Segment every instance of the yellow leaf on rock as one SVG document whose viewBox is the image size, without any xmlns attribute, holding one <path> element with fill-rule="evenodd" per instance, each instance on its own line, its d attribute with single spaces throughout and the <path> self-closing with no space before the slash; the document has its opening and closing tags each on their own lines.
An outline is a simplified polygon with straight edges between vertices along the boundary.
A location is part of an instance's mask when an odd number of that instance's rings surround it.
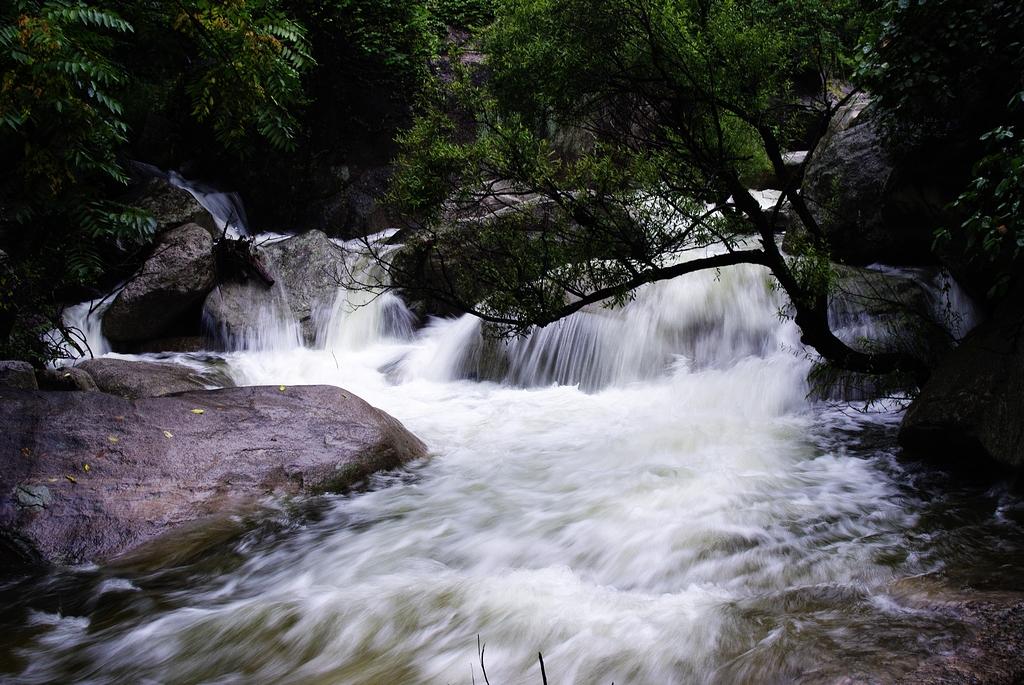
<svg viewBox="0 0 1024 685">
<path fill-rule="evenodd" d="M 115 436 L 108 436 L 108 441 L 112 444 L 116 444 L 119 442 L 119 438 Z"/>
<path fill-rule="evenodd" d="M 77 483 L 77 479 L 73 476 L 69 475 L 65 475 L 65 478 L 69 481 L 73 483 Z"/>
<path fill-rule="evenodd" d="M 191 410 L 191 413 L 196 414 L 204 414 L 206 410 L 199 408 L 195 408 Z"/>
<path fill-rule="evenodd" d="M 168 438 L 168 439 L 173 437 L 173 435 L 170 431 L 166 430 L 164 430 L 163 433 L 166 438 Z"/>
<path fill-rule="evenodd" d="M 83 471 L 88 472 L 89 472 L 91 467 L 90 466 L 87 462 L 83 466 Z"/>
<path fill-rule="evenodd" d="M 286 386 L 284 385 L 280 385 L 279 387 L 279 391 L 283 391 L 282 392 L 286 390 Z"/>
</svg>

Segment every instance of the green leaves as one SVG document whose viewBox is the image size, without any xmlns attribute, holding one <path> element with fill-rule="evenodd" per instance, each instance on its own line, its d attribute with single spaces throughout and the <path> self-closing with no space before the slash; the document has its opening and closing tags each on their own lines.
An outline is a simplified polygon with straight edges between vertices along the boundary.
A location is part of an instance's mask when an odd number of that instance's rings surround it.
<svg viewBox="0 0 1024 685">
<path fill-rule="evenodd" d="M 1024 4 L 1011 0 L 993 0 L 982 4 L 965 0 L 890 3 L 891 16 L 877 45 L 870 51 L 860 78 L 878 95 L 884 110 L 888 112 L 891 144 L 902 154 L 941 148 L 966 151 L 964 162 L 974 166 L 952 208 L 961 215 L 936 233 L 936 243 L 944 250 L 958 252 L 978 266 L 994 286 L 990 294 L 999 294 L 1020 259 L 1024 222 L 1024 145 L 1019 137 L 1024 128 L 1024 92 L 1020 76 L 1024 58 Z"/>
<path fill-rule="evenodd" d="M 194 2 L 179 4 L 180 10 L 173 18 L 173 27 L 191 41 L 204 68 L 192 72 L 185 86 L 191 102 L 193 116 L 201 122 L 209 122 L 221 143 L 236 153 L 248 152 L 248 136 L 255 132 L 280 149 L 292 149 L 298 126 L 294 111 L 303 101 L 301 75 L 313 62 L 303 27 L 276 12 L 276 3 L 270 1 L 252 2 L 232 1 L 220 3 Z"/>
</svg>

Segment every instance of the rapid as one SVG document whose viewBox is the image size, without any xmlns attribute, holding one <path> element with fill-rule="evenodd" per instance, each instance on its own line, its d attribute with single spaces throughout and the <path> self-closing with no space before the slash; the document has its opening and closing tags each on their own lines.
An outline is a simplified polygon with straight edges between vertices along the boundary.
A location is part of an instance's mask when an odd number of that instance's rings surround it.
<svg viewBox="0 0 1024 685">
<path fill-rule="evenodd" d="M 431 447 L 430 459 L 375 478 L 356 492 L 274 503 L 112 565 L 75 568 L 1 590 L 11 646 L 0 654 L 0 676 L 14 683 L 483 683 L 482 660 L 491 684 L 541 683 L 537 652 L 542 652 L 550 683 L 718 683 L 837 682 L 842 675 L 889 681 L 909 671 L 920 658 L 954 646 L 965 630 L 948 605 L 963 587 L 1000 591 L 1019 570 L 1024 510 L 1019 496 L 1000 486 L 973 486 L 899 456 L 895 441 L 900 401 L 871 407 L 814 400 L 806 378 L 813 362 L 766 271 L 750 265 L 647 286 L 622 309 L 591 308 L 521 339 L 494 341 L 476 318 L 436 319 L 418 331 L 398 296 L 339 289 L 334 306 L 319 313 L 317 343 L 306 347 L 274 306 L 254 315 L 259 334 L 232 342 L 232 351 L 169 356 L 196 367 L 218 366 L 240 385 L 332 384 L 347 388 L 400 420 Z M 94 325 L 90 345 L 107 352 Z M 845 322 L 863 334 L 864 320 Z"/>
</svg>

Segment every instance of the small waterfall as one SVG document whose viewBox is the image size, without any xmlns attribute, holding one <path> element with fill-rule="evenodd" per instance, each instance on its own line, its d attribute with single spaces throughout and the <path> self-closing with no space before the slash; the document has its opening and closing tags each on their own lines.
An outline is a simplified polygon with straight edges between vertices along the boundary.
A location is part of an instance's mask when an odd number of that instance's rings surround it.
<svg viewBox="0 0 1024 685">
<path fill-rule="evenodd" d="M 415 318 L 400 297 L 386 290 L 387 273 L 366 248 L 366 240 L 375 245 L 374 249 L 393 249 L 382 244 L 393 232 L 387 231 L 368 238 L 349 241 L 331 240 L 343 251 L 338 263 L 330 266 L 330 283 L 339 282 L 343 284 L 316 294 L 308 318 L 300 321 L 292 303 L 298 296 L 289 290 L 289 284 L 275 272 L 274 260 L 268 258 L 267 266 L 276 279 L 269 290 L 257 283 L 232 284 L 227 295 L 220 289 L 213 291 L 211 304 L 218 308 L 225 307 L 217 298 L 228 298 L 227 308 L 243 315 L 234 317 L 231 325 L 216 323 L 208 310 L 204 312 L 204 326 L 210 336 L 228 350 L 278 351 L 302 348 L 343 351 L 362 349 L 386 340 L 404 340 L 413 337 Z M 291 236 L 264 234 L 262 245 L 288 240 Z"/>
<path fill-rule="evenodd" d="M 65 351 L 66 360 L 58 360 L 58 364 L 83 358 L 99 357 L 112 351 L 111 345 L 102 333 L 102 317 L 113 300 L 113 295 L 107 297 L 70 306 L 64 309 L 62 316 L 65 327 L 72 331 L 75 341 L 82 349 L 83 355 L 63 339 L 59 332 L 54 331 L 49 334 L 50 339 Z"/>
<path fill-rule="evenodd" d="M 134 169 L 144 175 L 162 179 L 174 186 L 187 192 L 213 217 L 217 228 L 233 238 L 249 235 L 246 213 L 240 195 L 235 192 L 224 192 L 208 184 L 184 178 L 177 170 L 165 171 L 154 165 L 137 161 L 130 164 Z"/>
<path fill-rule="evenodd" d="M 275 283 L 268 291 L 261 285 L 249 284 L 245 287 L 233 288 L 229 296 L 232 301 L 231 307 L 239 311 L 239 317 L 244 317 L 244 325 L 234 325 L 216 322 L 205 307 L 203 314 L 203 329 L 207 338 L 218 342 L 219 347 L 235 351 L 247 350 L 284 351 L 298 348 L 303 345 L 303 335 L 300 323 L 293 317 L 286 289 L 279 283 Z M 207 308 L 224 296 L 222 286 L 218 286 L 209 297 Z"/>
<path fill-rule="evenodd" d="M 333 303 L 328 313 L 319 317 L 316 339 L 318 347 L 333 350 L 359 350 L 387 339 L 405 340 L 413 338 L 415 317 L 400 297 L 385 289 L 388 279 L 388 273 L 365 248 L 363 239 L 344 242 L 336 241 L 348 254 L 345 270 L 352 288 L 339 288 L 335 294 Z M 394 232 L 388 231 L 369 238 L 375 249 L 395 249 L 383 245 Z"/>
<path fill-rule="evenodd" d="M 500 340 L 487 337 L 478 321 L 468 316 L 455 323 L 436 322 L 426 334 L 423 345 L 400 364 L 400 377 L 442 379 L 473 378 L 495 380 L 517 386 L 576 385 L 587 391 L 658 378 L 685 370 L 692 371 L 728 367 L 747 357 L 762 357 L 799 346 L 794 328 L 778 319 L 783 300 L 771 287 L 766 269 L 755 266 L 737 266 L 717 272 L 697 273 L 669 281 L 653 284 L 638 290 L 634 299 L 619 310 L 593 306 L 518 339 Z"/>
<path fill-rule="evenodd" d="M 930 336 L 948 336 L 949 342 L 958 342 L 981 321 L 979 308 L 946 270 L 901 267 L 873 264 L 860 273 L 844 279 L 839 290 L 831 300 L 829 316 L 831 325 L 841 339 L 852 345 L 885 345 L 907 348 Z"/>
<path fill-rule="evenodd" d="M 166 177 L 169 183 L 190 193 L 202 207 L 208 211 L 214 219 L 218 229 L 225 231 L 229 237 L 235 238 L 249 235 L 247 219 L 243 203 L 239 194 L 235 192 L 225 192 L 203 183 L 186 179 L 179 172 L 171 170 L 167 173 Z"/>
</svg>

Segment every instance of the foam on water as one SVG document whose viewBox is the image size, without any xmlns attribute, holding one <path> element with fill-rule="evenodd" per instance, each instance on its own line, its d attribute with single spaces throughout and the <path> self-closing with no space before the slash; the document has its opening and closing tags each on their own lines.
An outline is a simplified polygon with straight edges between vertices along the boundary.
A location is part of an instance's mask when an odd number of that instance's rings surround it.
<svg viewBox="0 0 1024 685">
<path fill-rule="evenodd" d="M 361 494 L 326 498 L 318 515 L 281 537 L 241 542 L 233 551 L 243 560 L 226 573 L 185 572 L 183 584 L 150 611 L 89 627 L 47 618 L 21 652 L 26 664 L 18 681 L 41 684 L 79 674 L 91 682 L 468 683 L 479 634 L 487 644 L 488 675 L 494 683 L 539 683 L 535 654 L 542 649 L 553 683 L 771 682 L 809 672 L 830 673 L 823 660 L 847 640 L 880 672 L 889 666 L 907 620 L 926 620 L 901 611 L 889 588 L 896 577 L 935 570 L 936 561 L 907 553 L 906 534 L 918 521 L 915 505 L 873 461 L 846 455 L 842 445 L 821 436 L 852 426 L 806 400 L 809 362 L 793 323 L 778 316 L 782 303 L 760 267 L 739 267 L 650 286 L 620 310 L 592 309 L 517 341 L 487 343 L 475 319 L 436 320 L 414 335 L 404 305 L 393 297 L 341 290 L 321 325 L 316 346 L 270 345 L 227 353 L 228 372 L 241 384 L 333 384 L 347 388 L 395 416 L 429 444 L 433 457 Z M 269 312 L 260 323 L 265 337 L 287 339 L 288 318 Z M 147 594 L 146 578 L 132 578 L 130 597 Z"/>
</svg>

